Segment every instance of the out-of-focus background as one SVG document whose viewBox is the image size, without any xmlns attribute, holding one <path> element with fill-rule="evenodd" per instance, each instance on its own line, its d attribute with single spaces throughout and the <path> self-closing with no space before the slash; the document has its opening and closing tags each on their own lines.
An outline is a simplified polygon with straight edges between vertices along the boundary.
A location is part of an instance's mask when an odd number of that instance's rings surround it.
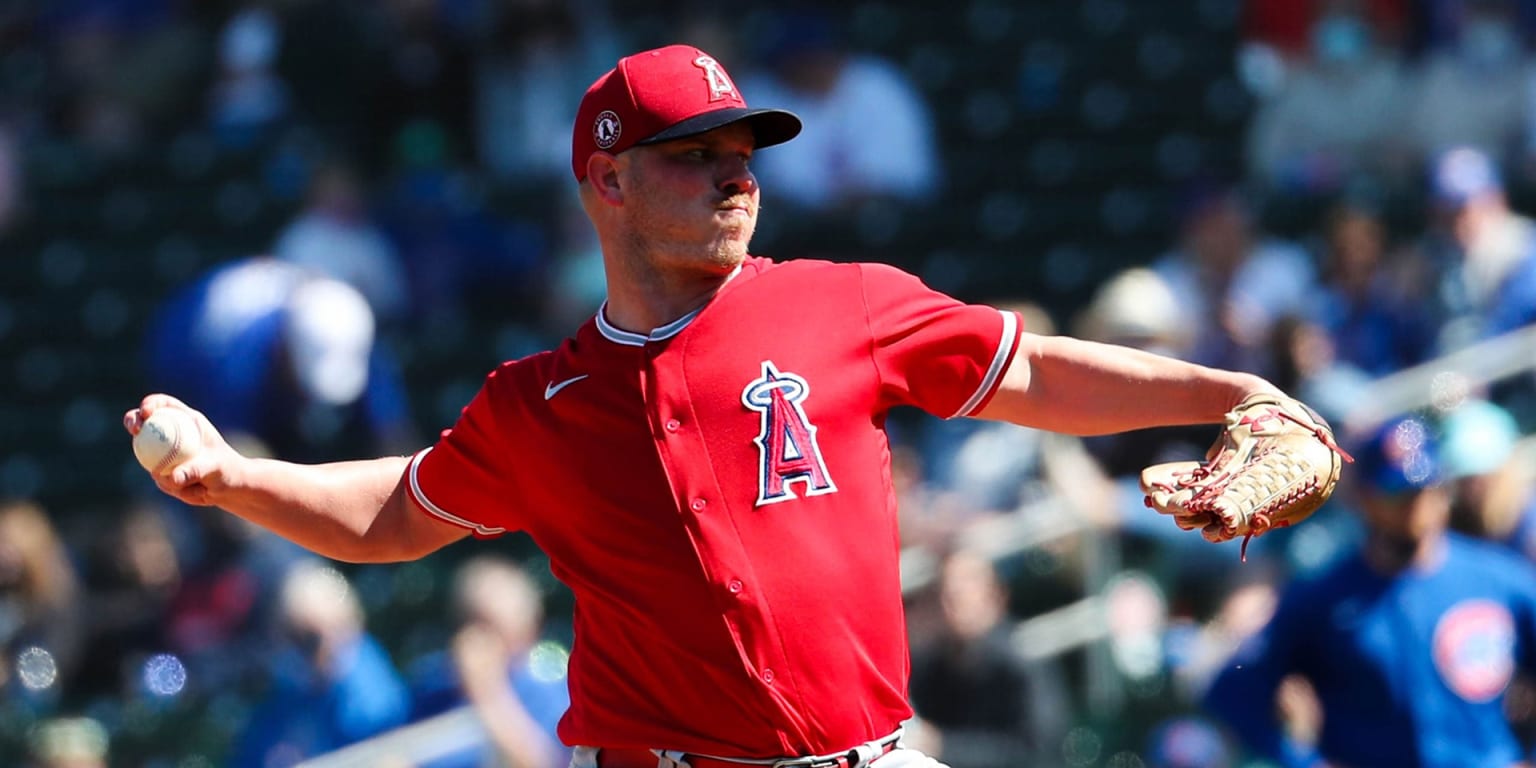
<svg viewBox="0 0 1536 768">
<path fill-rule="evenodd" d="M 1536 3 L 1529 0 L 872 0 L 842 4 L 575 0 L 0 0 L 0 653 L 0 766 L 284 766 L 351 745 L 354 765 L 480 765 L 496 759 L 563 765 L 546 732 L 561 711 L 571 603 L 536 549 L 521 536 L 457 545 L 416 563 L 368 568 L 321 562 L 217 512 L 170 504 L 136 466 L 118 416 L 148 390 L 179 393 L 249 450 L 307 462 L 413 451 L 448 426 L 495 363 L 555 345 L 603 299 L 602 267 L 569 178 L 570 123 L 584 87 L 626 52 L 673 42 L 695 43 L 722 60 L 752 104 L 793 108 L 807 121 L 803 136 L 754 160 L 765 194 L 756 254 L 892 262 L 963 299 L 1018 308 L 1035 331 L 1083 336 L 1264 374 L 1324 412 L 1348 442 L 1395 412 L 1426 413 L 1455 450 L 1455 477 L 1505 476 L 1500 494 L 1459 499 L 1458 526 L 1533 555 L 1529 438 L 1536 425 L 1536 238 L 1526 213 L 1536 202 Z M 1254 540 L 1243 563 L 1235 545 L 1212 546 L 1143 508 L 1134 473 L 1152 461 L 1201 456 L 1215 428 L 1157 430 L 1088 440 L 899 412 L 890 423 L 902 507 L 915 705 L 953 766 L 1208 767 L 1248 765 L 1242 751 L 1196 704 L 1206 681 L 1272 610 L 1276 588 L 1346 552 L 1360 532 L 1345 492 L 1303 525 Z M 472 708 L 509 699 L 521 730 L 489 735 Z M 458 684 L 463 669 L 506 686 L 473 692 Z"/>
</svg>

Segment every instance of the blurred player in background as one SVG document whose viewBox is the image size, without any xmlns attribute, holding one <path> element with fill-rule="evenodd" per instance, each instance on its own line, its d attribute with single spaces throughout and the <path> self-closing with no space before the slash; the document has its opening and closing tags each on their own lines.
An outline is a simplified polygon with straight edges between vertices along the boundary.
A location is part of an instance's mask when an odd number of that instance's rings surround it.
<svg viewBox="0 0 1536 768">
<path fill-rule="evenodd" d="M 415 437 L 397 363 L 377 340 L 375 316 L 365 297 L 347 284 L 293 264 L 262 256 L 220 265 L 170 298 L 160 311 L 149 333 L 147 370 L 152 387 L 180 393 L 196 403 L 232 437 L 257 440 L 272 456 L 299 461 L 314 461 L 412 449 Z"/>
<path fill-rule="evenodd" d="M 1447 532 L 1451 506 L 1434 434 L 1421 420 L 1410 418 L 1392 422 L 1355 454 L 1356 499 L 1366 532 L 1361 549 L 1322 574 L 1289 586 L 1268 626 L 1241 646 L 1204 698 L 1211 714 L 1225 722 L 1255 755 L 1285 766 L 1500 768 L 1529 763 L 1506 718 L 1503 698 L 1517 672 L 1536 672 L 1536 571 L 1511 553 L 1495 545 Z M 1288 738 L 1275 716 L 1277 691 L 1289 675 L 1302 675 L 1316 691 L 1323 721 L 1314 746 Z"/>
<path fill-rule="evenodd" d="M 438 443 L 409 457 L 310 465 L 244 457 L 199 415 L 204 442 L 197 457 L 156 479 L 161 489 L 188 503 L 218 506 L 332 558 L 361 562 L 417 559 L 460 539 L 526 531 L 575 595 L 575 640 L 569 671 L 571 705 L 558 730 L 578 768 L 739 768 L 742 762 L 849 768 L 932 768 L 938 762 L 900 744 L 901 724 L 911 716 L 896 523 L 885 423 L 889 410 L 906 404 L 943 417 L 981 417 L 1059 432 L 1093 434 L 1181 423 L 1217 423 L 1248 395 L 1279 392 L 1258 376 L 1209 368 L 1128 348 L 1024 332 L 1015 313 L 956 301 L 889 265 L 777 262 L 747 254 L 762 198 L 749 164 L 755 151 L 793 138 L 801 123 L 791 112 L 749 109 L 722 65 L 698 48 L 671 46 L 627 56 L 588 89 L 574 126 L 572 170 L 602 248 L 608 288 L 606 305 L 557 349 L 501 365 Z M 190 408 L 176 397 L 148 395 L 123 418 L 130 434 L 159 408 Z"/>
</svg>

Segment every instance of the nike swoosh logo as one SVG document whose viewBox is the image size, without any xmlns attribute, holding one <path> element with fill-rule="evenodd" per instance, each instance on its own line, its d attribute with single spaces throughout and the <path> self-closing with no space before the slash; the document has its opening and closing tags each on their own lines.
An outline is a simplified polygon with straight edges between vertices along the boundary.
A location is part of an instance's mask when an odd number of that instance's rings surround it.
<svg viewBox="0 0 1536 768">
<path fill-rule="evenodd" d="M 546 386 L 545 395 L 546 401 L 552 399 L 555 395 L 568 386 L 583 379 L 588 378 L 588 375 L 580 375 L 556 383 L 552 382 Z"/>
</svg>

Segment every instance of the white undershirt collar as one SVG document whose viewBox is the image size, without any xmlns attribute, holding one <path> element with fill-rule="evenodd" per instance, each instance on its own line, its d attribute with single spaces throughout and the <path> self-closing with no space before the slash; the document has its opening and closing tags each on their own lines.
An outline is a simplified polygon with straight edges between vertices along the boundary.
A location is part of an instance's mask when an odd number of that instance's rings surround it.
<svg viewBox="0 0 1536 768">
<path fill-rule="evenodd" d="M 615 343 L 630 346 L 643 346 L 648 342 L 668 339 L 678 334 L 694 320 L 708 303 L 666 324 L 653 329 L 648 335 L 622 330 L 606 319 L 607 302 L 605 299 L 595 317 L 597 329 L 603 337 Z M 742 266 L 738 265 L 726 278 L 724 283 L 728 283 L 740 273 Z"/>
</svg>

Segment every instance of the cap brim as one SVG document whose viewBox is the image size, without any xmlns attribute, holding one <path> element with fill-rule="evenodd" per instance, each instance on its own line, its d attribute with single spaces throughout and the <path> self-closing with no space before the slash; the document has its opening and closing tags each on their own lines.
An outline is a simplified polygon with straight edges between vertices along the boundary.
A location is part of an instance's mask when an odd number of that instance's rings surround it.
<svg viewBox="0 0 1536 768">
<path fill-rule="evenodd" d="M 755 109 L 734 107 L 707 112 L 682 121 L 658 133 L 640 141 L 635 144 L 652 144 L 697 135 L 733 123 L 746 121 L 753 131 L 756 149 L 788 142 L 800 133 L 802 126 L 800 118 L 792 112 L 778 109 Z"/>
</svg>

